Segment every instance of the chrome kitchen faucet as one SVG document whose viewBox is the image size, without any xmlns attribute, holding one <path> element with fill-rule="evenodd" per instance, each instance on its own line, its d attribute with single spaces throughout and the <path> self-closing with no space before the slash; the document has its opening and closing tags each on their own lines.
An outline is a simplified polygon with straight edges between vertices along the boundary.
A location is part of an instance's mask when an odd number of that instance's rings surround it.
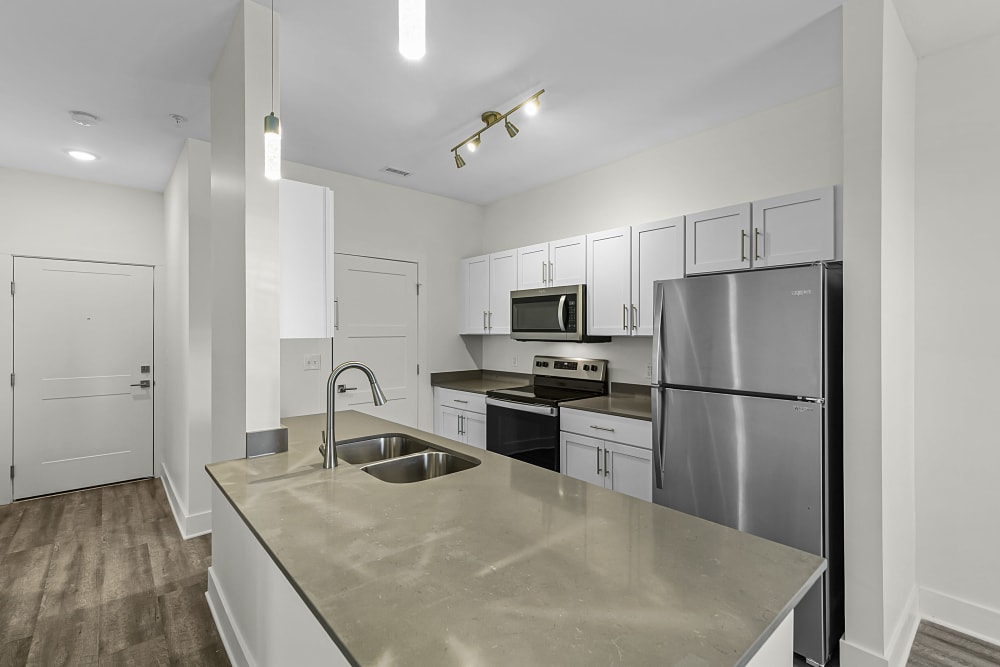
<svg viewBox="0 0 1000 667">
<path fill-rule="evenodd" d="M 365 373 L 371 386 L 373 401 L 376 406 L 384 406 L 387 400 L 372 370 L 365 364 L 358 362 L 345 362 L 333 369 L 327 381 L 326 441 L 320 450 L 324 457 L 323 468 L 328 469 L 335 467 L 339 463 L 336 451 L 335 420 L 335 383 L 340 374 L 349 369 L 357 369 Z"/>
</svg>

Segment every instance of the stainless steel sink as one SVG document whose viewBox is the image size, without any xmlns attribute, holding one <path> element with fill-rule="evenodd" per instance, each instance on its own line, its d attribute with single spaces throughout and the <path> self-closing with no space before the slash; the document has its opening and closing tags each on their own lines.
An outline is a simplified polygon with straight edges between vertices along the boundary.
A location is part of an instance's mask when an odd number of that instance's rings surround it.
<svg viewBox="0 0 1000 667">
<path fill-rule="evenodd" d="M 383 481 L 391 483 L 410 483 L 422 481 L 466 470 L 479 465 L 480 461 L 476 459 L 449 452 L 439 451 L 431 451 L 366 465 L 362 470 Z"/>
<path fill-rule="evenodd" d="M 384 434 L 378 436 L 337 444 L 336 449 L 337 455 L 345 462 L 356 465 L 367 464 L 426 451 L 431 445 L 421 440 L 400 434 Z"/>
</svg>

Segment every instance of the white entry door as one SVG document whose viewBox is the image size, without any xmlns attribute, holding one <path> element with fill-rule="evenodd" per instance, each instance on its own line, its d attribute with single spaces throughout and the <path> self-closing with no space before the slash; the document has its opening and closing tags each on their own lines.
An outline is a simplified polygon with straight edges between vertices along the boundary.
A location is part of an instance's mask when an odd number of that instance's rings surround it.
<svg viewBox="0 0 1000 667">
<path fill-rule="evenodd" d="M 150 267 L 24 258 L 14 258 L 14 336 L 14 499 L 152 476 L 153 472 L 153 396 L 151 367 L 153 356 L 153 275 Z"/>
<path fill-rule="evenodd" d="M 417 267 L 415 263 L 349 255 L 336 253 L 334 264 L 337 301 L 335 317 L 336 332 L 333 341 L 333 366 L 348 361 L 359 361 L 371 367 L 388 399 L 386 406 L 374 407 L 368 382 L 360 371 L 350 370 L 341 375 L 337 383 L 342 389 L 336 396 L 336 410 L 353 409 L 403 424 L 416 426 L 418 419 L 417 396 L 417 330 L 418 322 Z"/>
</svg>

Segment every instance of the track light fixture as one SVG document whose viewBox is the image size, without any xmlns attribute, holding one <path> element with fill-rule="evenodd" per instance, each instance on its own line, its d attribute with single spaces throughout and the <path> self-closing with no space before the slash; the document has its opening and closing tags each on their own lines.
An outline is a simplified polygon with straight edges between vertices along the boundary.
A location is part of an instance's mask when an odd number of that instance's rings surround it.
<svg viewBox="0 0 1000 667">
<path fill-rule="evenodd" d="M 509 137 L 514 138 L 520 130 L 507 118 L 512 114 L 523 108 L 530 115 L 534 115 L 539 110 L 539 97 L 545 92 L 543 88 L 527 99 L 506 112 L 502 114 L 496 111 L 486 111 L 481 114 L 481 119 L 485 126 L 451 149 L 455 157 L 456 167 L 461 168 L 465 166 L 466 162 L 458 152 L 461 148 L 465 147 L 471 152 L 475 152 L 480 145 L 482 132 L 499 123 L 503 122 Z"/>
</svg>

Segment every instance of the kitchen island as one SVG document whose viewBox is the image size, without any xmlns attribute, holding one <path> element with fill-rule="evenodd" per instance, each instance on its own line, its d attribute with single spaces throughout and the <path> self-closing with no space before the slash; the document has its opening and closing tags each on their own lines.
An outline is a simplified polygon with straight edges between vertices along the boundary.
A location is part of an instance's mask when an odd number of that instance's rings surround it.
<svg viewBox="0 0 1000 667">
<path fill-rule="evenodd" d="M 289 419 L 289 452 L 265 457 L 212 464 L 206 467 L 216 484 L 213 499 L 213 559 L 207 596 L 235 664 L 484 665 L 643 665 L 715 666 L 791 664 L 791 610 L 826 567 L 821 558 L 453 441 L 356 412 L 337 413 L 338 442 L 383 433 L 405 433 L 482 462 L 478 467 L 411 484 L 388 484 L 347 463 L 324 471 L 317 448 L 324 415 Z"/>
</svg>

